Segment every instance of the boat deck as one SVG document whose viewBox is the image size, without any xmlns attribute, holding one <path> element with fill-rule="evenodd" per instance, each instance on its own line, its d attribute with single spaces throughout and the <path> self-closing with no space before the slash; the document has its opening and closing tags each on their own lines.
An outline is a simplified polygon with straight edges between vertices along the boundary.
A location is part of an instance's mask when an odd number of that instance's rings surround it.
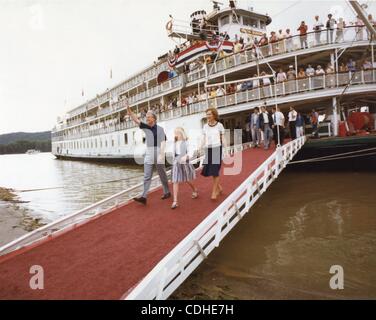
<svg viewBox="0 0 376 320">
<path fill-rule="evenodd" d="M 161 190 L 157 189 L 149 195 L 147 207 L 132 201 L 109 213 L 49 240 L 32 247 L 20 249 L 0 257 L 0 299 L 120 299 L 144 278 L 164 256 L 165 256 L 201 222 L 232 192 L 274 152 L 274 150 L 246 149 L 243 153 L 243 161 L 241 173 L 234 176 L 222 176 L 223 195 L 216 201 L 210 200 L 212 179 L 202 177 L 199 173 L 196 182 L 199 192 L 199 199 L 191 199 L 191 190 L 186 184 L 180 188 L 179 209 L 170 210 L 171 200 L 160 200 Z M 30 290 L 29 282 L 32 276 L 29 268 L 34 265 L 42 266 L 44 271 L 44 290 Z"/>
</svg>

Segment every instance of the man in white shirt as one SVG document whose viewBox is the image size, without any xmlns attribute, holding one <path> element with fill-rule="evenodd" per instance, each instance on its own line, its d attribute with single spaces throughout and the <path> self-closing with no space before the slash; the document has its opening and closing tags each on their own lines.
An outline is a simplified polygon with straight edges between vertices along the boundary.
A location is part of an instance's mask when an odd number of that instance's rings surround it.
<svg viewBox="0 0 376 320">
<path fill-rule="evenodd" d="M 279 41 L 278 47 L 279 45 L 279 51 L 281 52 L 285 52 L 286 50 L 285 45 L 285 41 L 284 41 L 286 36 L 285 35 L 282 29 L 280 29 L 278 33 L 277 37 Z"/>
<path fill-rule="evenodd" d="M 191 72 L 196 69 L 196 63 L 195 62 L 191 62 L 189 65 L 189 69 Z"/>
<path fill-rule="evenodd" d="M 282 112 L 281 113 L 278 107 L 273 107 L 272 111 L 273 115 L 272 114 L 273 122 L 273 135 L 275 143 L 276 146 L 281 145 L 283 145 L 284 139 L 284 128 L 285 118 Z"/>
<path fill-rule="evenodd" d="M 284 72 L 282 68 L 280 68 L 278 73 L 277 74 L 277 79 L 276 77 L 277 83 L 279 83 L 283 82 L 287 80 L 287 76 L 285 72 Z"/>
<path fill-rule="evenodd" d="M 320 45 L 321 43 L 321 32 L 324 25 L 320 19 L 319 21 L 319 17 L 317 14 L 315 17 L 315 21 L 313 25 L 313 30 L 315 31 L 315 35 L 316 45 Z"/>
<path fill-rule="evenodd" d="M 325 75 L 325 72 L 319 64 L 317 67 L 317 69 L 315 73 L 317 76 L 321 75 Z"/>
<path fill-rule="evenodd" d="M 311 77 L 315 75 L 315 70 L 309 63 L 307 70 L 306 68 L 306 73 L 307 77 Z"/>
<path fill-rule="evenodd" d="M 333 43 L 333 35 L 336 22 L 337 23 L 335 19 L 334 19 L 332 14 L 328 14 L 328 19 L 326 23 L 327 35 L 327 43 Z"/>
<path fill-rule="evenodd" d="M 293 42 L 292 35 L 290 31 L 290 29 L 286 29 L 285 40 L 286 38 L 286 48 L 288 52 L 294 51 L 293 50 Z"/>
<path fill-rule="evenodd" d="M 292 140 L 295 140 L 296 138 L 296 125 L 297 113 L 294 108 L 294 107 L 291 106 L 290 109 L 290 113 L 289 111 L 288 117 L 290 132 L 290 136 Z"/>
<path fill-rule="evenodd" d="M 270 84 L 271 86 L 271 83 L 270 78 L 266 77 L 265 77 L 263 78 L 262 79 L 263 91 L 264 97 L 268 97 L 272 95 Z M 266 76 L 266 73 L 262 71 L 261 76 Z"/>
<path fill-rule="evenodd" d="M 255 74 L 254 73 L 253 78 L 257 78 L 257 79 L 253 79 L 252 82 L 252 87 L 254 88 L 258 88 L 260 85 L 260 79 L 258 79 L 258 76 L 259 75 Z"/>
<path fill-rule="evenodd" d="M 225 94 L 225 93 L 224 89 L 220 86 L 219 86 L 216 92 L 216 96 L 219 97 L 224 96 Z"/>
</svg>

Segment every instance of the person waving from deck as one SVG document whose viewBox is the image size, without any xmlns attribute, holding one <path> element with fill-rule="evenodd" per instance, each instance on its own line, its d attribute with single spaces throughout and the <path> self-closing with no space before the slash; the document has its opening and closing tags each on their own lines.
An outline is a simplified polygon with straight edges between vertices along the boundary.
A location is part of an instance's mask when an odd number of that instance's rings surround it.
<svg viewBox="0 0 376 320">
<path fill-rule="evenodd" d="M 139 197 L 134 198 L 134 200 L 145 205 L 147 201 L 147 196 L 150 188 L 154 165 L 155 165 L 163 187 L 164 194 L 161 199 L 163 200 L 171 197 L 171 194 L 169 190 L 165 164 L 165 152 L 166 136 L 163 128 L 157 125 L 157 119 L 156 114 L 152 111 L 148 111 L 146 114 L 146 123 L 142 122 L 132 111 L 129 105 L 127 107 L 128 114 L 131 118 L 139 127 L 139 128 L 145 132 L 146 142 L 146 151 L 144 159 L 144 189 L 142 195 Z"/>
<path fill-rule="evenodd" d="M 203 138 L 201 144 L 201 149 L 205 148 L 205 156 L 203 168 L 201 174 L 206 177 L 213 176 L 213 186 L 211 198 L 212 200 L 216 200 L 218 196 L 222 193 L 222 188 L 220 184 L 219 178 L 222 160 L 222 148 L 226 148 L 226 143 L 224 134 L 225 132 L 223 125 L 219 121 L 219 117 L 218 112 L 216 108 L 209 108 L 206 112 L 207 122 L 204 126 L 203 131 Z"/>
</svg>

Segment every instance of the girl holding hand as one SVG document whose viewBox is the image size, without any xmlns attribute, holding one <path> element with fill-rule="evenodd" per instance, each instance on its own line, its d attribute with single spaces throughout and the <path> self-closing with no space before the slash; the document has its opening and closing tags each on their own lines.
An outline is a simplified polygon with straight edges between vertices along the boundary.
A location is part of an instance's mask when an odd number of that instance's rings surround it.
<svg viewBox="0 0 376 320">
<path fill-rule="evenodd" d="M 196 177 L 195 170 L 193 166 L 190 162 L 190 158 L 188 152 L 188 139 L 184 129 L 180 127 L 177 127 L 174 132 L 175 138 L 173 152 L 172 182 L 173 184 L 173 203 L 170 209 L 174 209 L 178 208 L 178 199 L 179 183 L 185 182 L 191 187 L 192 191 L 192 199 L 196 199 L 198 196 L 198 192 L 196 188 L 192 182 Z"/>
</svg>

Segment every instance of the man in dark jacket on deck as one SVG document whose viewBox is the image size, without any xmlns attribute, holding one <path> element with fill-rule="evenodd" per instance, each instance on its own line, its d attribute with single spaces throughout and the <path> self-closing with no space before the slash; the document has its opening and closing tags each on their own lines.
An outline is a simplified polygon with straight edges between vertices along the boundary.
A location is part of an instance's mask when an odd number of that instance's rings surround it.
<svg viewBox="0 0 376 320">
<path fill-rule="evenodd" d="M 261 112 L 259 117 L 259 121 L 260 127 L 262 131 L 264 134 L 264 148 L 265 150 L 269 149 L 270 142 L 273 137 L 273 133 L 272 129 L 273 123 L 273 119 L 271 115 L 267 110 L 265 105 L 261 107 Z"/>
</svg>

